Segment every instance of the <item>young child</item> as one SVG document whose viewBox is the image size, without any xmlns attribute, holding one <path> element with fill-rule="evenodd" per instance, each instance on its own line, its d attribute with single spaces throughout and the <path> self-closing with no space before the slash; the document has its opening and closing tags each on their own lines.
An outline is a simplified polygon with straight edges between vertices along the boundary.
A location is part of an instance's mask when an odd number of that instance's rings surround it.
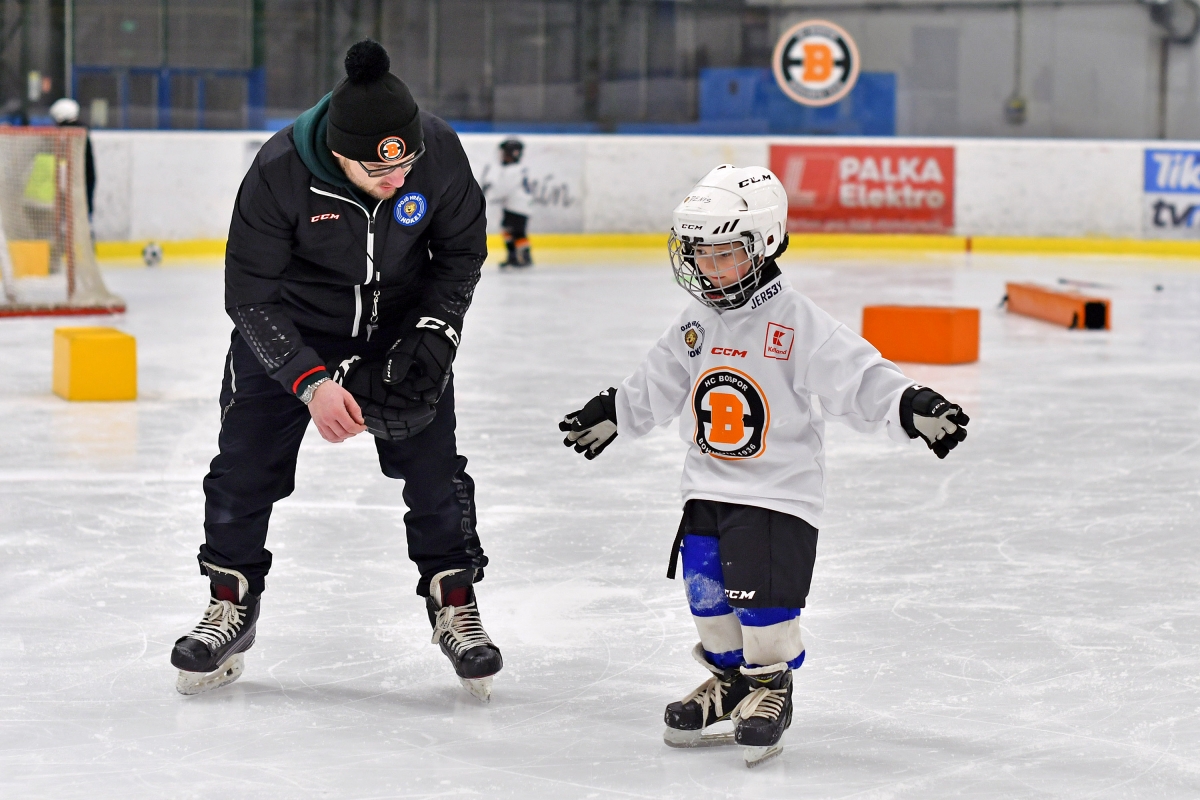
<svg viewBox="0 0 1200 800">
<path fill-rule="evenodd" d="M 620 433 L 636 437 L 680 417 L 679 434 L 689 445 L 682 476 L 683 514 L 667 574 L 674 577 L 677 556 L 681 556 L 687 598 L 701 639 L 692 654 L 714 676 L 665 711 L 665 743 L 679 747 L 738 743 L 750 767 L 780 752 L 779 742 L 792 717 L 792 671 L 805 661 L 798 620 L 809 590 L 824 499 L 824 418 L 834 418 L 863 433 L 885 428 L 898 442 L 921 437 L 940 459 L 966 437 L 967 414 L 931 389 L 916 385 L 868 343 L 792 288 L 775 263 L 786 247 L 787 198 L 776 176 L 767 168 L 720 165 L 699 182 L 675 210 L 668 250 L 677 282 L 693 297 L 635 372 L 616 389 L 611 387 L 562 420 L 565 443 L 592 460 Z M 726 719 L 734 722 L 733 734 L 705 734 L 704 729 Z M 816 412 L 810 395 L 821 398 Z"/>
</svg>

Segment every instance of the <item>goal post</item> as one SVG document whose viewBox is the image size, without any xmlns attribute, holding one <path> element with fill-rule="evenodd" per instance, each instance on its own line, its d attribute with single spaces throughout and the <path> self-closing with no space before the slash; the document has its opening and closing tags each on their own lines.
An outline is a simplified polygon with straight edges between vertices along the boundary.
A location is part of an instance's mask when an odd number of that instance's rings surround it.
<svg viewBox="0 0 1200 800">
<path fill-rule="evenodd" d="M 0 127 L 0 278 L 4 284 L 0 301 L 0 317 L 107 314 L 124 312 L 125 302 L 107 290 L 96 262 L 87 205 L 85 165 L 86 130 L 79 127 Z"/>
</svg>

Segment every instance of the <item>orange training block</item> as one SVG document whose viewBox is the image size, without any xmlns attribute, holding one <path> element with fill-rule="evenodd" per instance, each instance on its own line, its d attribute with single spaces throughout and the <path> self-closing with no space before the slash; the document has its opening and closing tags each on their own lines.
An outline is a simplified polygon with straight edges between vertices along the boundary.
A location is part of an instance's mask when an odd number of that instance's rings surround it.
<svg viewBox="0 0 1200 800">
<path fill-rule="evenodd" d="M 1006 287 L 1008 311 L 1072 328 L 1101 329 L 1110 329 L 1110 301 L 1103 298 L 1091 297 L 1070 291 L 1059 291 L 1034 284 L 1020 283 L 1007 283 Z"/>
<path fill-rule="evenodd" d="M 878 349 L 884 358 L 895 361 L 942 364 L 957 364 L 978 361 L 980 315 L 976 308 L 900 306 L 868 306 L 863 309 L 862 336 Z"/>
</svg>

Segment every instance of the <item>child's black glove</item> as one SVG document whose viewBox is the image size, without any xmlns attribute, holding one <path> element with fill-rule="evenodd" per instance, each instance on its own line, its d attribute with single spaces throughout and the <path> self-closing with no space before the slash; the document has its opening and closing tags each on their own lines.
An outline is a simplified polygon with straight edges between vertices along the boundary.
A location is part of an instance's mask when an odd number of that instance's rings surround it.
<svg viewBox="0 0 1200 800">
<path fill-rule="evenodd" d="M 587 402 L 584 408 L 570 413 L 559 423 L 560 430 L 567 433 L 563 443 L 579 452 L 584 454 L 586 459 L 591 460 L 601 453 L 617 435 L 617 419 L 615 407 L 616 389 L 611 387 Z"/>
<path fill-rule="evenodd" d="M 940 459 L 944 459 L 948 453 L 967 437 L 965 427 L 969 422 L 969 416 L 958 406 L 950 403 L 942 395 L 927 387 L 915 385 L 905 390 L 900 403 L 900 416 L 902 427 L 911 439 L 921 437 Z"/>
</svg>

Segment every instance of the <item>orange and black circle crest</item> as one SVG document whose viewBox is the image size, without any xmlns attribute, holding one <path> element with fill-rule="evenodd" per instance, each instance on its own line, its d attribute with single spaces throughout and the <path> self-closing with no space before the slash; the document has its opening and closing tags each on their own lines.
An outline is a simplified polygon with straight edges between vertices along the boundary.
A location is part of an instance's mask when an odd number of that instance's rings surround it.
<svg viewBox="0 0 1200 800">
<path fill-rule="evenodd" d="M 378 150 L 379 155 L 382 161 L 387 162 L 394 162 L 404 157 L 406 150 L 406 146 L 403 140 L 398 137 L 387 137 L 379 143 Z"/>
<path fill-rule="evenodd" d="M 769 406 L 762 390 L 748 374 L 729 367 L 719 367 L 706 372 L 699 377 L 693 390 L 692 403 L 696 424 L 694 440 L 702 453 L 724 460 L 756 458 L 765 450 L 767 432 L 770 422 Z"/>
</svg>

